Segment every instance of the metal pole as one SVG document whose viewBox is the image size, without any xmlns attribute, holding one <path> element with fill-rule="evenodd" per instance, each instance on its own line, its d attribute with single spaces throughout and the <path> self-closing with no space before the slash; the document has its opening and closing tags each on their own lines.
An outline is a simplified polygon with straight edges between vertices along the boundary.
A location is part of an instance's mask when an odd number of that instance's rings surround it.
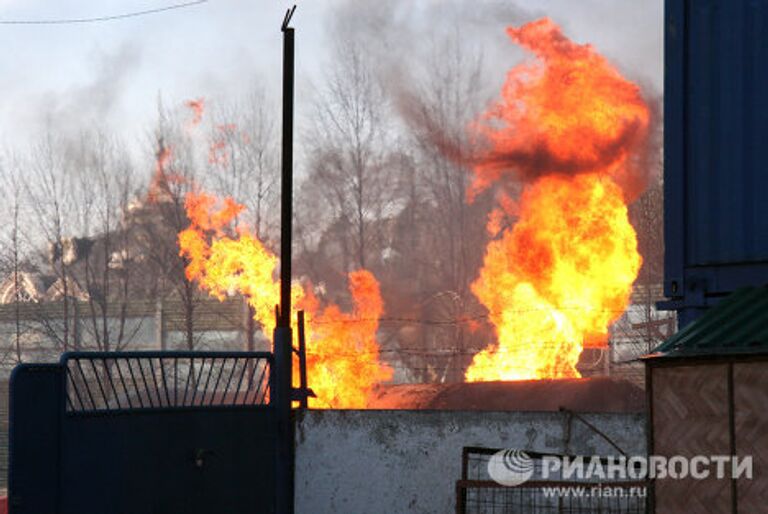
<svg viewBox="0 0 768 514">
<path fill-rule="evenodd" d="M 273 382 L 274 404 L 277 427 L 276 458 L 275 468 L 276 474 L 276 487 L 275 508 L 276 514 L 294 514 L 294 435 L 292 415 L 292 347 L 290 291 L 291 287 L 292 198 L 293 152 L 293 107 L 294 85 L 294 30 L 288 26 L 295 10 L 295 6 L 286 13 L 281 28 L 283 35 L 283 101 L 281 223 L 281 268 L 280 275 L 281 285 L 279 314 L 274 334 L 274 372 Z"/>
<path fill-rule="evenodd" d="M 167 343 L 165 331 L 165 313 L 163 301 L 160 297 L 156 302 L 155 319 L 155 332 L 156 344 L 159 350 L 163 351 L 167 350 Z"/>
<path fill-rule="evenodd" d="M 281 28 L 283 33 L 284 44 L 283 51 L 283 87 L 282 156 L 281 230 L 281 276 L 280 321 L 279 326 L 290 327 L 291 315 L 291 254 L 292 232 L 292 191 L 293 169 L 293 114 L 294 92 L 294 29 L 288 26 L 296 6 L 287 12 Z"/>
<path fill-rule="evenodd" d="M 300 386 L 301 395 L 300 406 L 305 409 L 308 408 L 308 401 L 306 359 L 305 321 L 305 314 L 303 310 L 299 310 L 298 313 L 298 350 L 299 364 Z"/>
</svg>

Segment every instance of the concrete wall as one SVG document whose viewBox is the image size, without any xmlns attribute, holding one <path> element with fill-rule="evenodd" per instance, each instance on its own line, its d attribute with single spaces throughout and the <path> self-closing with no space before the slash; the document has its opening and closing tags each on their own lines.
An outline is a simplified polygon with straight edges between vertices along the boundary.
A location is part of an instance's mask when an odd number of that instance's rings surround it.
<svg viewBox="0 0 768 514">
<path fill-rule="evenodd" d="M 455 482 L 460 478 L 462 446 L 479 446 L 559 453 L 614 455 L 619 453 L 597 434 L 575 418 L 571 420 L 569 429 L 569 415 L 559 412 L 381 411 L 311 410 L 298 414 L 296 437 L 296 514 L 348 513 L 353 514 L 449 513 L 455 511 Z M 645 454 L 646 443 L 644 414 L 582 414 L 587 420 L 609 436 L 628 454 Z M 565 445 L 569 432 L 570 444 Z"/>
</svg>

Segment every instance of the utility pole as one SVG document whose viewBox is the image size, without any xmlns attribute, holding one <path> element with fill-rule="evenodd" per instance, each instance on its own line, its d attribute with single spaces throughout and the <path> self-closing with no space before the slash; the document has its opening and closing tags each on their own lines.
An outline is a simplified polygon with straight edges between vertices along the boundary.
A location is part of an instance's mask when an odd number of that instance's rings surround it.
<svg viewBox="0 0 768 514">
<path fill-rule="evenodd" d="M 294 91 L 294 28 L 288 27 L 296 7 L 295 4 L 286 14 L 281 27 L 283 35 L 283 90 L 281 188 L 280 304 L 274 336 L 274 367 L 271 378 L 273 385 L 272 390 L 277 426 L 276 473 L 276 514 L 294 514 L 294 434 L 291 408 L 292 404 L 292 364 L 291 295 L 292 193 L 293 169 L 293 113 Z"/>
</svg>

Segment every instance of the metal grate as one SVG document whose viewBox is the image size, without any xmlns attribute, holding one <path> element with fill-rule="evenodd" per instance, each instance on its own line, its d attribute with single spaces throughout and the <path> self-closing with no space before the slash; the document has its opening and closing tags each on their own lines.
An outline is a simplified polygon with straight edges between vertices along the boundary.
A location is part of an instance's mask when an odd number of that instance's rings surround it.
<svg viewBox="0 0 768 514">
<path fill-rule="evenodd" d="M 461 514 L 589 514 L 597 513 L 614 514 L 643 514 L 647 512 L 648 483 L 643 481 L 612 481 L 608 482 L 566 481 L 558 478 L 545 480 L 541 479 L 541 458 L 548 454 L 526 452 L 534 461 L 533 479 L 517 486 L 508 487 L 491 480 L 487 470 L 488 460 L 499 449 L 464 447 L 462 457 L 462 479 L 456 482 L 456 513 Z"/>
<path fill-rule="evenodd" d="M 67 411 L 71 413 L 84 413 L 155 409 L 267 405 L 269 401 L 269 385 L 272 357 L 271 353 L 255 352 L 79 352 L 65 354 L 61 360 L 66 371 Z"/>
<path fill-rule="evenodd" d="M 593 514 L 597 513 L 612 514 L 646 514 L 645 484 L 641 482 L 634 483 L 628 482 L 600 484 L 586 484 L 582 482 L 527 482 L 520 486 L 506 487 L 491 481 L 458 481 L 457 486 L 457 496 L 462 501 L 457 512 L 467 514 Z"/>
</svg>

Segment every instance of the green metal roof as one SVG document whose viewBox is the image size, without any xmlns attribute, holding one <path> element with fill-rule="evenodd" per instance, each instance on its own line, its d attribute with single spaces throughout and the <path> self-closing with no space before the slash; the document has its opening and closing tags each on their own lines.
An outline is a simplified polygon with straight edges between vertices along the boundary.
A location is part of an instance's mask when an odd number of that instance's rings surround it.
<svg viewBox="0 0 768 514">
<path fill-rule="evenodd" d="M 672 336 L 654 350 L 650 357 L 681 357 L 686 356 L 764 354 L 768 352 L 768 287 L 742 288 L 724 299 L 700 318 Z"/>
</svg>

